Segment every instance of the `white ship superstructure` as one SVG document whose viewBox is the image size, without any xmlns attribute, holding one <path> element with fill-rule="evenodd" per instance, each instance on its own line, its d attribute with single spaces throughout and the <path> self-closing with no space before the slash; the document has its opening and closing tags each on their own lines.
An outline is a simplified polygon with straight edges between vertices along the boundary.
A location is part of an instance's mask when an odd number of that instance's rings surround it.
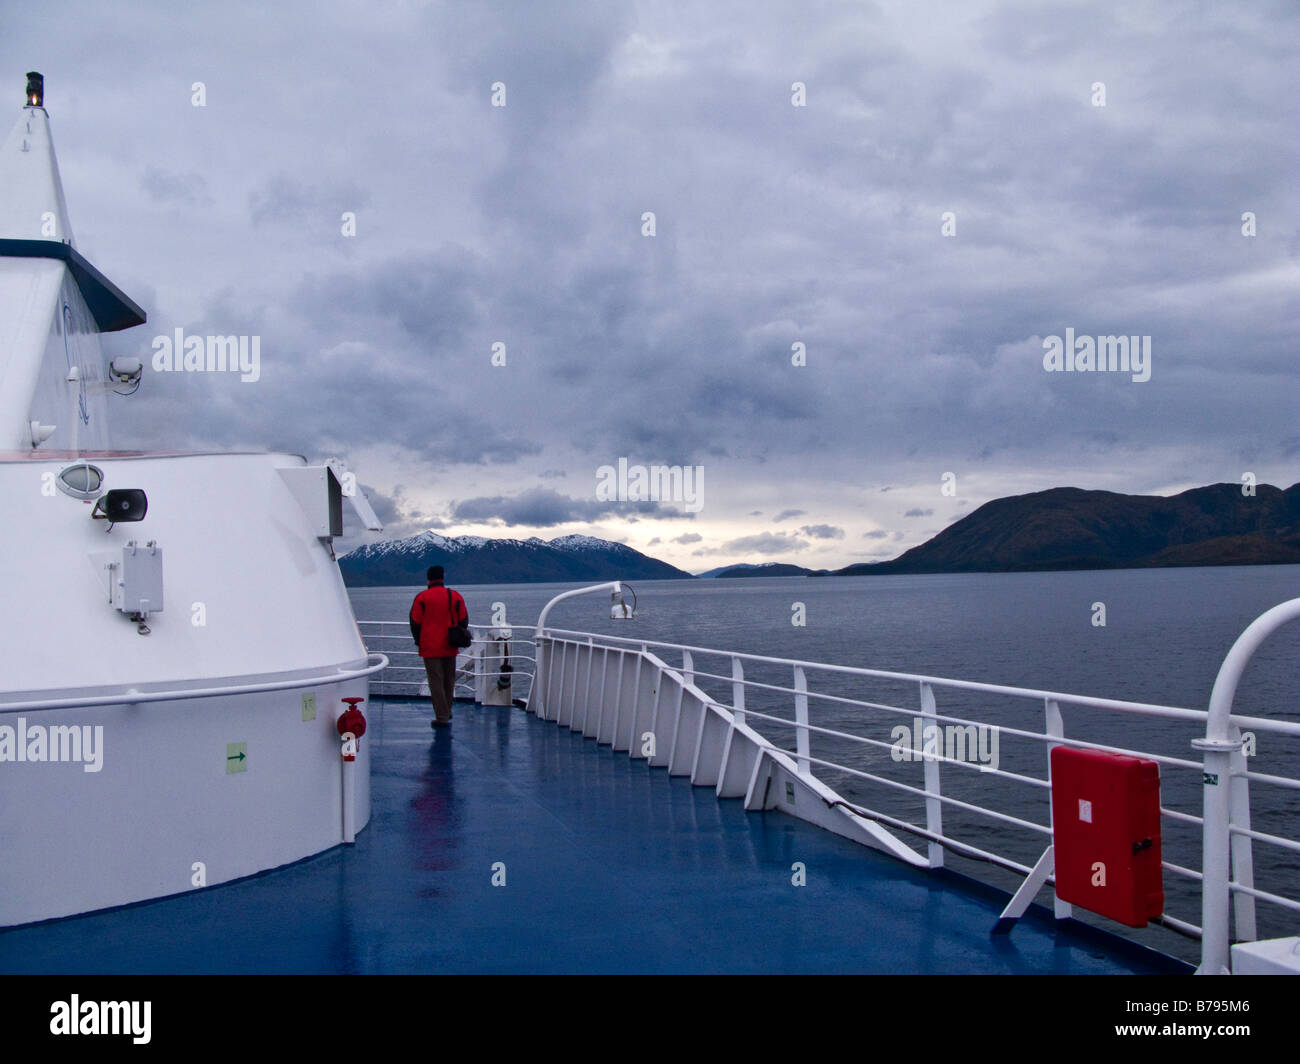
<svg viewBox="0 0 1300 1064">
<path fill-rule="evenodd" d="M 377 526 L 364 498 L 344 493 L 334 464 L 309 465 L 300 455 L 272 453 L 144 454 L 110 450 L 109 408 L 139 384 L 142 358 L 106 365 L 97 334 L 143 325 L 146 315 L 76 251 L 53 148 L 40 75 L 29 75 L 27 102 L 0 153 L 0 486 L 6 503 L 2 579 L 6 606 L 0 687 L 0 927 L 21 924 L 183 892 L 276 867 L 347 841 L 369 818 L 369 749 L 363 737 L 354 762 L 343 762 L 336 724 L 346 697 L 367 698 L 367 676 L 383 662 L 365 652 L 331 547 L 347 503 Z"/>
</svg>

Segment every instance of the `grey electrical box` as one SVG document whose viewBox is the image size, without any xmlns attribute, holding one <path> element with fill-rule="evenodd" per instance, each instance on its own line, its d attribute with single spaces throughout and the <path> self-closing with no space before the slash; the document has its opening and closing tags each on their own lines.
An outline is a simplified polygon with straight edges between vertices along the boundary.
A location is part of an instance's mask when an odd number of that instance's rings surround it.
<svg viewBox="0 0 1300 1064">
<path fill-rule="evenodd" d="M 110 593 L 113 606 L 123 613 L 146 615 L 163 611 L 163 590 L 162 551 L 155 540 L 142 545 L 133 540 L 121 548 L 120 558 L 110 563 Z"/>
</svg>

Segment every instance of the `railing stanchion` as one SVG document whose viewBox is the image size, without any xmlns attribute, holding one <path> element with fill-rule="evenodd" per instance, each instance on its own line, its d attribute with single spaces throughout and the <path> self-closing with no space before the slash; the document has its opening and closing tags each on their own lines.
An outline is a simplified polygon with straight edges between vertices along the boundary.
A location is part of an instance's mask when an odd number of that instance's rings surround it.
<svg viewBox="0 0 1300 1064">
<path fill-rule="evenodd" d="M 1230 827 L 1250 830 L 1251 823 L 1249 780 L 1244 777 L 1249 768 L 1244 750 L 1236 750 L 1231 757 Z M 1230 836 L 1232 875 L 1234 883 L 1249 888 L 1254 888 L 1252 841 L 1250 836 L 1233 832 Z M 1253 941 L 1257 939 L 1255 896 L 1239 890 L 1234 897 L 1234 932 L 1236 941 Z M 1230 733 L 1230 739 L 1237 741 L 1242 739 L 1241 730 L 1234 725 Z"/>
<path fill-rule="evenodd" d="M 556 639 L 552 637 L 548 645 L 547 660 L 547 675 L 546 692 L 544 700 L 545 712 L 545 720 L 558 720 L 558 713 L 554 711 L 559 696 L 556 694 L 557 682 L 562 689 L 563 675 L 564 649 L 568 643 L 560 643 L 558 656 Z"/>
<path fill-rule="evenodd" d="M 548 719 L 559 723 L 564 708 L 566 694 L 570 692 L 567 680 L 570 652 L 570 647 L 575 645 L 567 638 L 561 645 L 558 673 L 558 692 L 553 699 L 548 698 L 551 709 Z"/>
<path fill-rule="evenodd" d="M 586 652 L 587 658 L 583 702 L 583 728 L 585 725 L 589 711 L 591 692 L 592 674 L 594 662 L 594 639 L 588 639 Z M 575 698 L 574 711 L 570 718 L 569 727 L 574 730 L 577 719 L 577 704 Z"/>
<path fill-rule="evenodd" d="M 1055 699 L 1047 698 L 1045 702 L 1045 733 L 1052 738 L 1064 738 L 1063 718 L 1059 704 Z M 1073 914 L 1073 906 L 1056 896 L 1055 888 L 1053 890 L 1054 913 L 1057 920 L 1071 918 Z M 1051 751 L 1059 744 L 1051 743 L 1047 745 L 1048 773 L 1048 781 L 1051 782 Z M 1048 793 L 1048 825 L 1053 827 L 1053 819 L 1050 787 Z"/>
<path fill-rule="evenodd" d="M 620 648 L 618 652 L 617 667 L 617 679 L 613 701 L 615 709 L 615 716 L 617 721 L 618 708 L 621 704 L 623 693 L 623 685 L 624 675 L 627 670 L 626 650 Z M 602 699 L 595 732 L 589 736 L 595 738 L 598 744 L 605 719 L 605 706 Z"/>
<path fill-rule="evenodd" d="M 643 662 L 648 652 L 643 649 L 641 653 L 637 655 L 633 683 L 632 702 L 630 710 L 629 735 L 629 744 L 628 749 L 632 750 L 632 744 L 635 740 L 635 727 L 640 695 L 640 680 Z M 616 714 L 614 728 L 611 740 L 611 747 L 617 750 L 622 723 L 620 705 L 619 710 Z"/>
<path fill-rule="evenodd" d="M 598 699 L 598 707 L 603 707 L 605 696 L 608 663 L 610 648 L 604 647 L 602 650 L 602 659 L 600 689 Z M 581 731 L 585 735 L 589 722 L 589 712 L 584 717 Z"/>
<path fill-rule="evenodd" d="M 733 655 L 731 659 L 732 669 L 732 688 L 734 723 L 738 725 L 744 724 L 745 691 L 743 666 L 740 659 Z"/>
<path fill-rule="evenodd" d="M 544 720 L 547 677 L 549 673 L 549 656 L 546 638 L 539 633 L 534 638 L 534 677 L 529 691 L 528 708 L 540 718 Z"/>
<path fill-rule="evenodd" d="M 794 674 L 796 737 L 797 763 L 799 775 L 810 775 L 810 750 L 808 726 L 808 703 L 806 675 L 802 666 L 795 665 Z"/>
<path fill-rule="evenodd" d="M 1282 625 L 1300 617 L 1300 597 L 1271 608 L 1249 625 L 1230 648 L 1216 677 L 1210 699 L 1205 738 L 1192 741 L 1192 746 L 1203 754 L 1202 895 L 1202 954 L 1198 974 L 1222 974 L 1230 972 L 1229 910 L 1230 898 L 1229 860 L 1231 848 L 1231 776 L 1235 754 L 1240 754 L 1243 744 L 1238 732 L 1233 731 L 1230 719 L 1235 692 L 1244 668 L 1265 638 Z"/>
<path fill-rule="evenodd" d="M 932 750 L 932 744 L 937 744 L 938 751 L 942 752 L 941 732 L 936 719 L 937 710 L 935 698 L 931 684 L 923 682 L 920 686 L 922 729 L 927 830 L 936 836 L 943 836 L 942 815 L 940 762 L 934 756 L 925 756 L 924 751 Z M 944 864 L 944 850 L 941 842 L 931 841 L 927 844 L 930 868 L 941 868 Z"/>
</svg>

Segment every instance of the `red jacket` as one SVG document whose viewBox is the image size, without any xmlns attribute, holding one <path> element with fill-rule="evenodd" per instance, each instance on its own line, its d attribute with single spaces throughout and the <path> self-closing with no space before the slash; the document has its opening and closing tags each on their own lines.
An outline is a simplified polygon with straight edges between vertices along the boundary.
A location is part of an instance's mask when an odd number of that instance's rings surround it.
<svg viewBox="0 0 1300 1064">
<path fill-rule="evenodd" d="M 447 642 L 447 631 L 452 625 L 468 621 L 467 607 L 461 595 L 440 583 L 431 585 L 414 599 L 410 614 L 410 627 L 422 658 L 455 658 L 459 650 Z M 449 605 L 455 610 L 454 620 Z"/>
</svg>

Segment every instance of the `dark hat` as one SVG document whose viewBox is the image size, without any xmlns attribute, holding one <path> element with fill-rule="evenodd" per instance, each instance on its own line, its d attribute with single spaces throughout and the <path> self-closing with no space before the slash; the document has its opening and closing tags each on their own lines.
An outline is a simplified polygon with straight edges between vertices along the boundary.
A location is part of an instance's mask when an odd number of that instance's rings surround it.
<svg viewBox="0 0 1300 1064">
<path fill-rule="evenodd" d="M 444 567 L 440 565 L 433 565 L 428 568 L 427 573 L 427 581 L 431 582 L 436 580 L 440 581 L 444 579 Z"/>
</svg>

